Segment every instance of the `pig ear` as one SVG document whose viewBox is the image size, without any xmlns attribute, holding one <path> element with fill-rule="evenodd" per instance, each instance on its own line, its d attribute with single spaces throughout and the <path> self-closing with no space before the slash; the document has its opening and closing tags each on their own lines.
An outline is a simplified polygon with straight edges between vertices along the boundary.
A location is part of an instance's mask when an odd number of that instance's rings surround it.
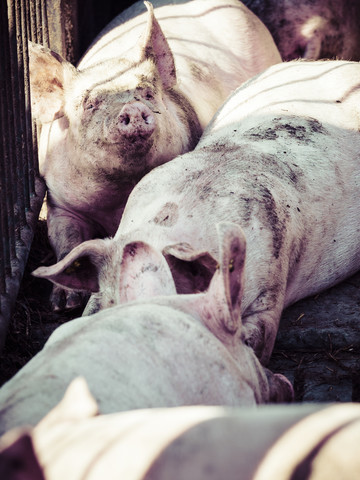
<svg viewBox="0 0 360 480">
<path fill-rule="evenodd" d="M 131 242 L 124 247 L 121 264 L 120 283 L 120 302 L 127 302 L 135 300 L 138 298 L 147 298 L 158 295 L 171 295 L 176 293 L 175 285 L 169 268 L 162 254 L 149 245 L 144 242 Z"/>
<path fill-rule="evenodd" d="M 70 421 L 72 422 L 94 417 L 99 413 L 97 402 L 91 394 L 86 381 L 84 377 L 77 377 L 69 385 L 62 400 L 42 419 L 36 427 L 36 436 L 40 430 L 46 431 L 55 425 L 66 421 Z"/>
<path fill-rule="evenodd" d="M 175 284 L 177 293 L 183 294 L 205 292 L 208 288 L 211 280 L 217 267 L 217 261 L 206 251 L 200 251 L 194 250 L 188 243 L 178 243 L 180 244 L 171 245 L 164 248 L 162 253 L 166 259 L 171 271 Z"/>
<path fill-rule="evenodd" d="M 76 71 L 75 67 L 65 60 L 58 54 L 43 46 L 35 43 L 29 42 L 29 64 L 30 76 L 31 98 L 31 105 L 33 117 L 43 123 L 49 122 L 64 115 L 63 111 L 65 95 L 64 96 L 65 85 L 69 78 L 75 75 Z"/>
<path fill-rule="evenodd" d="M 219 319 L 229 332 L 235 333 L 241 324 L 241 303 L 243 292 L 246 251 L 246 241 L 245 236 L 239 225 L 228 222 L 217 223 L 217 228 L 219 243 L 219 250 L 220 258 L 219 267 L 211 282 L 208 293 L 208 301 L 218 306 L 216 309 L 220 314 L 221 310 L 223 318 Z M 223 310 L 219 307 L 223 305 Z"/>
<path fill-rule="evenodd" d="M 160 75 L 164 88 L 167 89 L 172 87 L 177 83 L 174 58 L 171 50 L 158 22 L 155 17 L 152 4 L 148 1 L 144 1 L 148 11 L 148 19 L 145 33 L 142 42 L 142 60 L 150 58 L 154 60 Z"/>
<path fill-rule="evenodd" d="M 267 376 L 269 387 L 269 396 L 268 403 L 288 403 L 294 401 L 294 392 L 293 387 L 291 383 L 284 375 L 276 373 L 276 374 L 265 368 L 265 372 Z"/>
<path fill-rule="evenodd" d="M 81 291 L 96 292 L 99 290 L 98 273 L 98 268 L 107 252 L 106 244 L 104 240 L 96 239 L 84 242 L 73 249 L 69 254 L 56 264 L 48 267 L 40 267 L 33 271 L 31 275 L 49 280 L 55 284 L 70 290 Z"/>
<path fill-rule="evenodd" d="M 33 445 L 30 432 L 23 429 L 19 432 L 16 432 L 16 436 L 9 445 L 1 449 L 0 454 L 0 478 L 8 480 L 17 480 L 21 479 L 36 480 L 45 480 L 42 469 L 39 464 Z M 11 434 L 14 432 L 10 432 L 5 437 Z"/>
</svg>

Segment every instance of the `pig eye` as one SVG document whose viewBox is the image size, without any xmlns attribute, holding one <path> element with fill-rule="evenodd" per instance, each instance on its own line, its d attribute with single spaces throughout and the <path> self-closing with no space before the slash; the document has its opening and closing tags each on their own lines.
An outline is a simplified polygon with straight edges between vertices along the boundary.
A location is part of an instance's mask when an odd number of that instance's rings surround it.
<svg viewBox="0 0 360 480">
<path fill-rule="evenodd" d="M 90 100 L 90 99 L 86 101 L 84 105 L 84 110 L 91 111 L 96 110 L 99 106 L 99 102 L 95 100 Z"/>
<path fill-rule="evenodd" d="M 147 91 L 145 94 L 145 99 L 148 100 L 153 100 L 154 97 L 151 91 Z"/>
</svg>

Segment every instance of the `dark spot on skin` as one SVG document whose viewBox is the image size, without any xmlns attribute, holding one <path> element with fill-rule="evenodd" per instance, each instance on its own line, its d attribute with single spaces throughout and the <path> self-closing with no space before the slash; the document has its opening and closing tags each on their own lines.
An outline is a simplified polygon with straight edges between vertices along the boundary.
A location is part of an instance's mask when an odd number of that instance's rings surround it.
<svg viewBox="0 0 360 480">
<path fill-rule="evenodd" d="M 278 136 L 275 130 L 271 128 L 267 128 L 266 130 L 254 131 L 252 131 L 256 129 L 252 129 L 247 132 L 244 136 L 254 137 L 260 140 L 260 139 L 265 140 L 263 139 L 269 140 L 273 140 L 277 138 Z"/>
<path fill-rule="evenodd" d="M 303 140 L 305 137 L 306 139 L 306 131 L 305 127 L 301 126 L 297 126 L 295 127 L 289 124 L 286 124 L 285 123 L 284 128 L 289 134 L 289 136 L 294 137 L 300 140 Z"/>
<path fill-rule="evenodd" d="M 148 272 L 157 272 L 159 267 L 153 264 L 149 264 L 147 265 L 142 267 L 141 272 L 141 273 Z"/>
<path fill-rule="evenodd" d="M 190 68 L 191 72 L 196 79 L 200 81 L 202 81 L 206 79 L 206 74 L 197 64 L 193 63 L 191 63 Z"/>
<path fill-rule="evenodd" d="M 155 96 L 158 92 L 158 87 L 157 85 L 158 83 L 155 77 L 142 75 L 137 75 L 138 82 L 135 90 L 135 94 L 136 96 L 136 92 L 142 93 L 142 91 L 147 89 L 149 87 Z"/>
<path fill-rule="evenodd" d="M 289 177 L 292 182 L 295 183 L 297 182 L 297 176 L 295 172 L 293 170 L 292 172 L 291 170 L 290 175 Z"/>
<path fill-rule="evenodd" d="M 137 244 L 135 243 L 132 244 L 127 246 L 126 249 L 128 254 L 132 257 L 134 257 L 136 254 L 137 248 Z"/>
<path fill-rule="evenodd" d="M 172 202 L 167 202 L 161 209 L 157 214 L 153 221 L 155 223 L 161 226 L 168 227 L 174 226 L 177 223 L 179 215 L 178 210 L 179 210 L 177 205 L 176 204 Z"/>
<path fill-rule="evenodd" d="M 277 214 L 277 208 L 275 200 L 270 191 L 267 187 L 260 187 L 262 195 L 262 199 L 265 209 L 270 227 L 273 234 L 273 254 L 275 258 L 279 258 L 279 254 L 282 246 L 286 227 L 285 222 L 280 220 Z"/>
<path fill-rule="evenodd" d="M 267 127 L 264 125 L 254 127 L 245 132 L 244 136 L 249 138 L 263 140 L 275 140 L 282 134 L 288 134 L 289 137 L 306 143 L 313 141 L 313 134 L 325 134 L 328 132 L 319 121 L 310 117 L 306 119 L 306 125 L 299 125 L 296 116 L 293 120 L 290 115 L 289 117 L 279 118 L 274 118 L 271 123 L 272 123 L 272 127 Z"/>
</svg>

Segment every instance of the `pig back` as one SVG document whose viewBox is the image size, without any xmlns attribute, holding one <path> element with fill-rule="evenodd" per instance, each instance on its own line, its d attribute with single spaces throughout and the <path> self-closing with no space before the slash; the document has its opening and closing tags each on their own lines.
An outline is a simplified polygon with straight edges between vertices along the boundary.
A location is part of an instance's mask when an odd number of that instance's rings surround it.
<svg viewBox="0 0 360 480">
<path fill-rule="evenodd" d="M 70 382 L 79 375 L 85 378 L 98 404 L 101 412 L 106 413 L 147 407 L 167 407 L 192 404 L 235 405 L 239 402 L 246 405 L 255 403 L 254 393 L 243 380 L 243 374 L 225 347 L 205 327 L 185 313 L 167 306 L 134 304 L 106 310 L 90 317 L 77 318 L 58 328 L 51 336 L 43 349 L 9 381 L 0 390 L 0 429 L 2 433 L 16 426 L 36 423 L 59 402 Z"/>
</svg>

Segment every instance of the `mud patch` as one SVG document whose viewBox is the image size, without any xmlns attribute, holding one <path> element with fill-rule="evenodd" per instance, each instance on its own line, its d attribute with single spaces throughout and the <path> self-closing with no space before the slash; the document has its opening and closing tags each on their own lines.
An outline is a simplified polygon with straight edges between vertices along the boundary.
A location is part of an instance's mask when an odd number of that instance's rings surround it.
<svg viewBox="0 0 360 480">
<path fill-rule="evenodd" d="M 175 226 L 179 218 L 178 207 L 176 204 L 172 202 L 167 202 L 158 213 L 154 219 L 153 221 L 154 223 L 164 227 L 170 227 Z"/>
<path fill-rule="evenodd" d="M 302 119 L 292 116 L 287 117 L 279 117 L 272 119 L 271 126 L 267 126 L 264 124 L 252 128 L 243 134 L 245 138 L 264 140 L 275 140 L 281 137 L 284 137 L 284 133 L 288 137 L 297 141 L 306 143 L 314 141 L 312 137 L 315 134 L 327 134 L 327 131 L 318 120 L 312 118 Z M 302 125 L 298 125 L 301 119 Z"/>
</svg>

